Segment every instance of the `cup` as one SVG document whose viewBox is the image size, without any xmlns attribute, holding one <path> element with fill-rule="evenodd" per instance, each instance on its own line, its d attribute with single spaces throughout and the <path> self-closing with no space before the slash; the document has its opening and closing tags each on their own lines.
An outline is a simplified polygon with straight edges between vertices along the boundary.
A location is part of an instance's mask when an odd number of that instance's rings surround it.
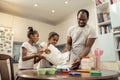
<svg viewBox="0 0 120 80">
<path fill-rule="evenodd" d="M 47 74 L 51 75 L 55 74 L 56 70 L 55 68 L 48 68 L 47 70 Z"/>
<path fill-rule="evenodd" d="M 41 68 L 37 70 L 39 75 L 45 75 L 46 73 L 46 68 Z"/>
<path fill-rule="evenodd" d="M 96 67 L 94 67 L 96 71 L 100 71 L 101 70 L 100 65 L 101 67 L 100 62 L 100 56 L 94 56 L 94 66 Z"/>
</svg>

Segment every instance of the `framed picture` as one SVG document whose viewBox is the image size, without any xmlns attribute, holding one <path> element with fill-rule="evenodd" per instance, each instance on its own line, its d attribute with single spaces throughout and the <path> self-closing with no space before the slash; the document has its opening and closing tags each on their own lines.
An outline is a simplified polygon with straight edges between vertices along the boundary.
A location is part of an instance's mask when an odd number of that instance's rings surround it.
<svg viewBox="0 0 120 80">
<path fill-rule="evenodd" d="M 13 42 L 13 31 L 11 27 L 8 27 L 0 26 L 0 53 L 7 54 L 12 56 L 12 52 Z"/>
</svg>

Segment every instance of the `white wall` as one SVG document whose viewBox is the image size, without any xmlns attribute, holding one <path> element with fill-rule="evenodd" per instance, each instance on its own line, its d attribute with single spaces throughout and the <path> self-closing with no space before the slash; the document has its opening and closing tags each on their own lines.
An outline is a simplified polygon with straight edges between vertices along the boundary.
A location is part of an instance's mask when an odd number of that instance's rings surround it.
<svg viewBox="0 0 120 80">
<path fill-rule="evenodd" d="M 2 13 L 0 13 L 0 26 L 12 27 L 13 25 L 13 16 Z"/>
<path fill-rule="evenodd" d="M 75 25 L 76 23 L 77 25 L 77 15 L 76 17 L 77 13 L 76 11 L 75 13 L 74 13 L 70 16 L 64 21 L 58 25 L 57 25 L 55 29 L 57 33 L 58 32 L 60 35 L 60 39 L 58 44 L 62 44 L 66 43 L 67 37 L 67 32 L 68 28 Z M 96 25 L 95 22 L 96 24 L 95 13 L 95 9 L 94 4 L 91 4 L 85 7 L 83 7 L 83 8 L 88 10 L 90 14 L 89 20 L 88 23 L 90 25 L 96 29 Z M 94 45 L 93 44 L 93 49 L 97 47 L 97 39 Z M 97 31 L 96 30 L 96 32 L 97 32 Z M 63 35 L 64 35 L 64 36 L 63 37 Z"/>
<path fill-rule="evenodd" d="M 76 15 L 76 14 L 77 13 L 73 14 L 69 17 L 67 18 L 69 19 L 67 19 L 61 23 L 57 25 L 55 29 L 58 34 L 60 35 L 60 38 L 58 44 L 61 44 L 66 43 L 67 37 L 67 32 L 68 28 L 76 24 L 77 24 Z"/>
<path fill-rule="evenodd" d="M 76 24 L 77 24 L 77 15 L 76 17 L 77 12 L 76 12 L 71 15 L 65 20 L 61 23 L 55 26 L 41 22 L 36 21 L 24 18 L 11 15 L 3 13 L 0 13 L 0 26 L 2 26 L 13 27 L 14 33 L 14 41 L 17 41 L 22 42 L 27 40 L 27 27 L 29 26 L 33 26 L 34 28 L 35 29 L 39 31 L 40 39 L 40 41 L 46 41 L 48 36 L 48 33 L 52 31 L 54 31 L 60 34 L 60 39 L 58 43 L 59 44 L 61 44 L 66 43 L 67 37 L 67 32 L 68 28 Z M 85 8 L 89 10 L 90 14 L 90 17 L 88 23 L 89 24 L 93 27 L 96 28 L 95 23 L 96 23 L 95 20 L 95 8 L 93 4 L 91 4 L 85 7 Z M 96 43 L 97 45 L 97 40 Z M 96 45 L 95 46 L 96 48 Z"/>
<path fill-rule="evenodd" d="M 59 44 L 61 44 L 66 43 L 67 37 L 67 32 L 68 28 L 76 24 L 77 24 L 77 15 L 76 17 L 77 12 L 76 10 L 76 12 L 69 16 L 69 17 L 59 24 L 55 26 L 41 22 L 36 21 L 24 18 L 11 15 L 3 13 L 0 13 L 0 26 L 2 26 L 13 27 L 14 33 L 14 41 L 22 42 L 27 40 L 27 27 L 29 26 L 33 26 L 34 28 L 35 29 L 39 31 L 40 39 L 40 41 L 47 41 L 48 35 L 49 32 L 54 31 L 60 34 L 60 39 L 58 43 Z M 83 7 L 84 8 L 88 10 L 89 10 L 90 14 L 90 17 L 88 23 L 89 24 L 93 27 L 96 28 L 95 10 L 94 4 L 90 4 L 90 5 Z M 93 49 L 97 47 L 97 39 L 94 45 L 93 44 Z"/>
<path fill-rule="evenodd" d="M 11 15 L 3 13 L 0 13 L 0 26 L 12 27 L 14 32 L 14 41 L 23 42 L 27 40 L 27 34 L 28 28 L 27 30 L 28 26 L 33 26 L 35 30 L 36 29 L 39 33 L 40 42 L 41 41 L 47 41 L 48 36 L 49 32 L 54 31 L 54 28 L 55 26 L 41 22 L 36 21 L 24 18 Z"/>
</svg>

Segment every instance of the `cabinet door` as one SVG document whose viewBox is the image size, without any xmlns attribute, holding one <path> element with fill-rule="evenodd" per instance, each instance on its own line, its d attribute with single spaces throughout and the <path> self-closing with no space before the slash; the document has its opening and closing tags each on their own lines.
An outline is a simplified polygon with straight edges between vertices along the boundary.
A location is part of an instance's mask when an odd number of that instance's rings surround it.
<svg viewBox="0 0 120 80">
<path fill-rule="evenodd" d="M 114 4 L 110 6 L 110 15 L 111 19 L 112 27 L 116 27 L 120 26 L 120 2 L 116 2 L 118 3 L 114 3 Z"/>
<path fill-rule="evenodd" d="M 114 44 L 113 35 L 112 33 L 106 33 L 108 34 L 101 35 L 98 37 L 98 41 L 99 45 L 98 43 L 100 50 L 101 48 L 104 52 L 102 56 L 101 55 L 101 60 L 104 61 L 116 61 L 115 50 Z"/>
</svg>

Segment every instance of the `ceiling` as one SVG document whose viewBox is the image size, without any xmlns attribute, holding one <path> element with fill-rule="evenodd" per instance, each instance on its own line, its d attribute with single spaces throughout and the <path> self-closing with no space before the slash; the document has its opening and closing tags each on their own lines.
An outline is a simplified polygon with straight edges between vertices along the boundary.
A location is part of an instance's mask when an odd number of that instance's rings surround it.
<svg viewBox="0 0 120 80">
<path fill-rule="evenodd" d="M 8 13 L 13 15 L 18 16 L 29 18 L 31 19 L 40 21 L 54 25 L 58 24 L 59 23 L 65 19 L 67 17 L 73 13 L 77 11 L 82 7 L 83 7 L 92 3 L 92 0 L 0 0 L 0 12 Z M 52 14 L 51 10 L 55 10 L 54 14 L 53 12 Z M 68 3 L 66 2 L 66 5 L 65 2 L 65 1 L 69 1 L 68 2 Z M 36 3 L 39 6 L 35 6 Z"/>
</svg>

